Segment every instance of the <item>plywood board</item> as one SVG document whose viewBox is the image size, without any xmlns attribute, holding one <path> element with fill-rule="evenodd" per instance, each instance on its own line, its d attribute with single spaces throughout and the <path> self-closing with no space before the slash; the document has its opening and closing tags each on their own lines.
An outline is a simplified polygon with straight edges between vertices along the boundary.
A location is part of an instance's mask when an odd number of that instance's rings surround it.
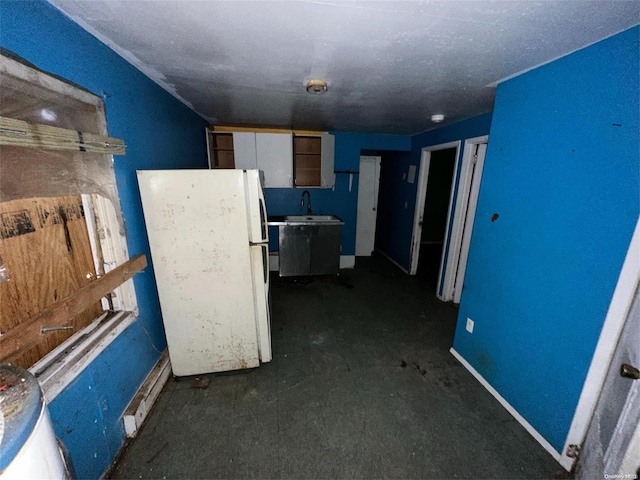
<svg viewBox="0 0 640 480">
<path fill-rule="evenodd" d="M 8 281 L 0 282 L 0 332 L 6 333 L 24 321 L 87 284 L 96 276 L 85 219 L 80 195 L 51 198 L 33 198 L 0 203 L 0 257 L 5 268 Z M 15 359 L 15 363 L 24 367 L 28 367 L 96 317 L 102 312 L 101 303 L 97 302 L 84 312 L 74 317 L 71 323 L 74 329 L 47 333 L 42 343 Z"/>
<path fill-rule="evenodd" d="M 22 351 L 26 351 L 42 342 L 45 336 L 49 336 L 49 331 L 54 330 L 58 327 L 64 327 L 71 326 L 75 317 L 83 313 L 102 298 L 138 272 L 146 267 L 146 256 L 139 255 L 119 266 L 97 279 L 73 292 L 68 296 L 20 323 L 0 337 L 0 362 L 10 361 L 20 356 Z"/>
</svg>

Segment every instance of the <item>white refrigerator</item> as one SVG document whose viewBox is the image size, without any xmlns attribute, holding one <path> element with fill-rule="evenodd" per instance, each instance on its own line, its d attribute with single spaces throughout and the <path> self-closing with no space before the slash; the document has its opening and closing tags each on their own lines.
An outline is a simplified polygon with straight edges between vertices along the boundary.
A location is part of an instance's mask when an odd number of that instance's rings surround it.
<svg viewBox="0 0 640 480">
<path fill-rule="evenodd" d="M 137 174 L 153 264 L 173 374 L 183 376 L 256 367 L 271 360 L 271 338 L 269 292 L 269 268 L 267 214 L 258 170 L 139 170 Z"/>
</svg>

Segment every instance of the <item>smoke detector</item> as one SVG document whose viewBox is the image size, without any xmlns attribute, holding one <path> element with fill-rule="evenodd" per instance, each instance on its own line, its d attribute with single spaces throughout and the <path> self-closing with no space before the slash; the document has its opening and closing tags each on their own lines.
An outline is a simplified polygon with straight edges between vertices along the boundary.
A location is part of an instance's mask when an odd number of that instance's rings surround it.
<svg viewBox="0 0 640 480">
<path fill-rule="evenodd" d="M 435 114 L 431 116 L 431 121 L 434 123 L 440 123 L 444 121 L 445 117 L 445 115 L 441 114 Z"/>
</svg>

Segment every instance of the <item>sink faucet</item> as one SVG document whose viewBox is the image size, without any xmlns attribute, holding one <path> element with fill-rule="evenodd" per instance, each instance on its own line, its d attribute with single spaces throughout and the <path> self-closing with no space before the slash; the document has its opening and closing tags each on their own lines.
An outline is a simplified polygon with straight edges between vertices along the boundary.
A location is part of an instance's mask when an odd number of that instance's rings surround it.
<svg viewBox="0 0 640 480">
<path fill-rule="evenodd" d="M 308 190 L 306 190 L 302 193 L 300 205 L 304 207 L 304 201 L 305 193 L 307 196 L 307 215 L 311 215 L 312 214 L 312 210 L 310 198 L 310 194 Z"/>
</svg>

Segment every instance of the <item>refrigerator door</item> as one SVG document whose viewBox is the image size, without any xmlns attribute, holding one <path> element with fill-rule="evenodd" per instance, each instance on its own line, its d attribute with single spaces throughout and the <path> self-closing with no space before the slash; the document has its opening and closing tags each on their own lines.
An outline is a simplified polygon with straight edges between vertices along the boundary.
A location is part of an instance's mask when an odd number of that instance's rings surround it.
<svg viewBox="0 0 640 480">
<path fill-rule="evenodd" d="M 247 203 L 245 191 L 245 176 L 241 170 L 166 170 L 162 171 L 137 171 L 146 224 L 173 373 L 180 376 L 257 367 L 259 362 L 252 256 L 248 240 Z"/>
<path fill-rule="evenodd" d="M 260 361 L 264 363 L 272 360 L 271 338 L 270 297 L 269 286 L 269 261 L 268 244 L 256 244 L 251 246 L 254 281 L 254 292 L 256 311 L 256 325 L 258 340 Z"/>
<path fill-rule="evenodd" d="M 245 170 L 245 180 L 246 184 L 245 189 L 247 196 L 248 211 L 249 231 L 249 240 L 252 244 L 268 242 L 268 237 L 267 214 L 263 191 L 261 185 L 259 170 Z"/>
</svg>

